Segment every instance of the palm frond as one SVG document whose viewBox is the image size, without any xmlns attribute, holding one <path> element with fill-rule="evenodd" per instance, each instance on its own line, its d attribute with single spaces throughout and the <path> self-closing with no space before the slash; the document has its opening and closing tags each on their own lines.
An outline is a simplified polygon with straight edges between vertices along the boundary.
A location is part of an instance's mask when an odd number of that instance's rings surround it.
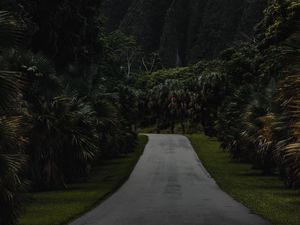
<svg viewBox="0 0 300 225">
<path fill-rule="evenodd" d="M 0 69 L 0 99 L 1 97 L 0 104 L 0 109 L 3 110 L 7 109 L 12 101 L 19 95 L 21 94 L 23 89 L 25 85 L 25 81 L 22 78 L 21 73 L 17 72 L 5 71 L 1 71 Z"/>
<path fill-rule="evenodd" d="M 285 111 L 286 117 L 282 118 L 282 122 L 286 123 L 288 127 L 290 138 L 283 140 L 284 145 L 279 145 L 279 149 L 282 155 L 285 164 L 289 170 L 289 180 L 292 185 L 300 185 L 300 131 L 299 133 L 300 125 L 300 69 L 299 65 L 300 61 L 300 18 L 297 24 L 297 30 L 295 34 L 291 36 L 287 41 L 286 56 L 291 60 L 289 60 L 291 64 L 289 68 L 286 72 L 287 76 L 285 78 L 281 83 L 279 90 L 279 100 L 282 105 L 282 107 Z"/>
<path fill-rule="evenodd" d="M 25 26 L 22 20 L 18 19 L 9 12 L 5 11 L 0 11 L 0 47 L 5 48 L 10 47 L 14 47 L 22 45 L 24 42 L 24 36 L 25 30 L 24 28 Z"/>
<path fill-rule="evenodd" d="M 20 150 L 25 141 L 26 140 L 22 137 L 21 128 L 23 122 L 21 117 L 7 117 L 0 119 L 0 219 L 0 224 L 15 224 L 17 216 L 20 211 L 20 191 L 23 187 L 23 182 L 21 178 L 20 179 L 20 174 L 24 167 L 26 160 L 26 155 L 20 154 Z"/>
</svg>

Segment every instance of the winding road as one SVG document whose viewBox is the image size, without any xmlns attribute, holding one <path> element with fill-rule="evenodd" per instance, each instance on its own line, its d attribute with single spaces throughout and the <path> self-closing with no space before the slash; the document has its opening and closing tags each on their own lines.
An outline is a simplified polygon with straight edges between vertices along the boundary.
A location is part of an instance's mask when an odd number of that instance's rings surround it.
<svg viewBox="0 0 300 225">
<path fill-rule="evenodd" d="M 258 216 L 253 214 L 245 207 L 233 199 L 221 190 L 205 169 L 199 160 L 189 141 L 186 137 L 179 135 L 149 135 L 149 141 L 142 156 L 136 166 L 128 181 L 113 195 L 93 210 L 82 217 L 74 221 L 69 225 L 269 225 L 269 223 Z"/>
</svg>

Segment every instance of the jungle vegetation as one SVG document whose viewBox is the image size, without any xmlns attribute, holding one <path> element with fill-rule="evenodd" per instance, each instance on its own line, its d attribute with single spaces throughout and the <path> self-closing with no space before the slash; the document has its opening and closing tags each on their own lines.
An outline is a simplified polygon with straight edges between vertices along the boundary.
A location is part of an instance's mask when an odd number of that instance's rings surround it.
<svg viewBox="0 0 300 225">
<path fill-rule="evenodd" d="M 168 128 L 172 134 L 176 125 L 180 127 L 182 133 L 203 131 L 206 135 L 217 138 L 224 150 L 228 151 L 233 159 L 243 162 L 252 163 L 254 168 L 260 169 L 267 174 L 276 174 L 282 178 L 287 186 L 291 188 L 299 188 L 300 183 L 299 114 L 299 76 L 300 18 L 299 19 L 300 5 L 298 1 L 284 0 L 272 0 L 264 11 L 264 18 L 256 25 L 254 35 L 251 40 L 225 50 L 215 60 L 202 60 L 195 64 L 183 67 L 159 70 L 140 77 L 135 84 L 138 88 L 143 86 L 145 91 L 140 102 L 144 104 L 148 110 L 143 113 L 144 117 L 141 121 L 141 126 L 151 126 L 155 124 L 157 133 Z M 197 124 L 201 124 L 201 129 L 198 128 Z"/>
<path fill-rule="evenodd" d="M 134 150 L 137 136 L 134 127 L 131 109 L 123 99 L 130 98 L 132 92 L 125 86 L 126 78 L 125 74 L 121 71 L 119 62 L 109 48 L 113 38 L 107 38 L 103 30 L 103 18 L 100 12 L 100 1 L 40 1 L 36 0 L 28 1 L 1 1 L 0 6 L 0 140 L 0 225 L 16 225 L 24 202 L 24 193 L 51 190 L 67 189 L 70 184 L 88 177 L 92 168 L 103 161 L 103 158 L 114 157 L 126 154 Z M 110 69 L 109 63 L 117 65 L 118 70 L 103 74 L 103 68 Z M 114 84 L 114 88 L 110 89 L 108 77 L 123 81 Z M 126 49 L 130 47 L 128 41 L 120 40 Z M 109 75 L 114 72 L 114 76 Z"/>
<path fill-rule="evenodd" d="M 162 21 L 170 1 L 152 4 L 160 9 L 157 14 L 145 16 L 142 21 L 148 21 L 151 29 L 146 28 L 151 34 L 136 36 L 132 29 L 144 31 L 125 22 L 133 17 L 128 15 L 123 22 L 112 21 L 104 17 L 102 1 L 98 0 L 55 1 L 51 0 L 1 0 L 0 5 L 0 225 L 17 225 L 26 192 L 67 189 L 69 184 L 88 178 L 92 168 L 106 158 L 127 154 L 135 148 L 138 127 L 156 126 L 156 133 L 168 128 L 172 133 L 179 124 L 182 133 L 201 132 L 217 138 L 234 159 L 249 163 L 267 173 L 279 174 L 289 188 L 300 188 L 300 137 L 299 133 L 300 115 L 299 103 L 300 99 L 299 71 L 300 24 L 299 20 L 300 4 L 295 0 L 271 0 L 263 6 L 247 5 L 239 8 L 248 9 L 234 14 L 226 8 L 223 15 L 236 15 L 239 19 L 232 18 L 224 24 L 208 24 L 208 15 L 217 15 L 222 12 L 209 13 L 215 9 L 211 2 L 207 1 L 206 12 L 194 13 L 189 33 L 192 33 L 198 19 L 202 21 L 197 33 L 206 30 L 189 50 L 181 43 L 191 37 L 176 37 L 182 26 L 173 19 L 184 9 L 174 3 L 168 11 L 168 29 L 164 29 L 165 36 L 160 39 L 163 25 L 156 21 Z M 241 38 L 228 48 L 224 43 L 238 34 L 230 28 L 238 26 L 231 21 L 238 21 L 241 29 L 249 23 L 255 25 L 254 29 L 247 27 L 247 38 Z M 134 12 L 142 1 L 133 1 L 134 5 L 130 7 L 130 1 L 124 1 L 121 6 Z M 222 39 L 222 45 L 204 51 L 203 46 L 214 46 L 224 34 L 227 39 Z M 261 11 L 261 18 L 251 17 L 254 9 Z M 166 41 L 168 36 L 180 38 L 174 42 Z M 173 44 L 175 46 L 159 46 L 158 42 Z M 175 52 L 175 64 L 168 48 Z M 213 43 L 208 43 L 212 36 L 217 37 Z M 224 28 L 221 33 L 215 33 L 220 27 Z M 127 10 L 119 10 L 123 16 Z M 189 6 L 197 3 L 191 0 Z M 176 65 L 185 67 L 169 68 Z M 140 5 L 145 10 L 148 5 Z M 138 37 L 145 37 L 142 41 Z M 114 28 L 109 29 L 107 24 Z"/>
</svg>

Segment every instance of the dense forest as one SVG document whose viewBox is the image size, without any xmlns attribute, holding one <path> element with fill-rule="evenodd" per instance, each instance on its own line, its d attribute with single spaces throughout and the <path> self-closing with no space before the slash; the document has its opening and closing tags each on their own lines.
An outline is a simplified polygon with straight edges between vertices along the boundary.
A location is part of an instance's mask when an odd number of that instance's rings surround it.
<svg viewBox="0 0 300 225">
<path fill-rule="evenodd" d="M 251 40 L 242 42 L 236 46 L 225 49 L 220 55 L 212 60 L 203 59 L 186 67 L 164 69 L 138 77 L 136 87 L 145 87 L 146 93 L 141 99 L 148 108 L 143 114 L 142 125 L 156 124 L 156 132 L 167 129 L 172 133 L 178 124 L 181 128 L 181 132 L 197 132 L 202 129 L 207 135 L 215 137 L 219 140 L 224 150 L 229 151 L 232 158 L 244 162 L 249 162 L 267 174 L 278 174 L 289 187 L 299 187 L 300 178 L 299 145 L 299 118 L 298 86 L 300 33 L 299 20 L 299 1 L 281 1 L 270 1 L 264 12 L 264 17 L 255 27 L 253 36 Z"/>
<path fill-rule="evenodd" d="M 264 12 L 264 17 L 255 27 L 255 34 L 251 40 L 242 42 L 237 46 L 228 48 L 220 53 L 220 56 L 212 60 L 203 59 L 195 64 L 185 67 L 164 69 L 148 74 L 138 79 L 136 85 L 140 87 L 146 87 L 147 94 L 142 98 L 150 110 L 143 113 L 144 117 L 143 123 L 156 124 L 156 132 L 168 128 L 173 134 L 175 126 L 180 124 L 182 133 L 203 130 L 207 135 L 215 137 L 220 141 L 224 150 L 229 151 L 232 158 L 245 162 L 249 162 L 267 174 L 277 174 L 285 180 L 287 187 L 299 187 L 300 178 L 299 145 L 299 116 L 298 87 L 300 30 L 299 23 L 299 1 L 270 1 Z M 201 129 L 196 125 L 201 124 Z"/>
<path fill-rule="evenodd" d="M 26 191 L 37 191 L 63 189 L 68 187 L 68 184 L 89 175 L 90 167 L 98 162 L 102 157 L 111 157 L 130 152 L 136 142 L 136 134 L 134 130 L 129 105 L 123 100 L 132 94 L 121 82 L 114 84 L 114 90 L 103 82 L 106 78 L 101 69 L 107 63 L 115 63 L 114 55 L 108 55 L 110 51 L 109 44 L 102 31 L 102 16 L 100 12 L 100 1 L 29 1 L 0 1 L 0 41 L 1 48 L 0 63 L 1 67 L 0 74 L 0 113 L 0 225 L 16 224 L 23 200 L 22 193 Z M 122 76 L 116 79 L 122 80 Z"/>
<path fill-rule="evenodd" d="M 67 189 L 69 184 L 88 177 L 92 168 L 106 158 L 127 154 L 135 147 L 138 127 L 153 127 L 153 133 L 168 129 L 172 134 L 179 129 L 182 133 L 201 132 L 217 138 L 233 159 L 251 163 L 265 173 L 279 175 L 289 188 L 300 188 L 300 108 L 299 52 L 300 42 L 300 3 L 296 0 L 247 1 L 243 0 L 202 1 L 140 0 L 77 0 L 73 1 L 35 0 L 1 0 L 0 7 L 0 225 L 16 225 L 24 201 L 24 192 Z"/>
</svg>

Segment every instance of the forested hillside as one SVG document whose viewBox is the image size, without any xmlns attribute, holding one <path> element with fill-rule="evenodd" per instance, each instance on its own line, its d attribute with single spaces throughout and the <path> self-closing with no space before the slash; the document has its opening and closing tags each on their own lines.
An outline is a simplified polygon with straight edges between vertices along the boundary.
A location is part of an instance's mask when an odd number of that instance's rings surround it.
<svg viewBox="0 0 300 225">
<path fill-rule="evenodd" d="M 149 1 L 135 0 L 120 1 L 118 0 L 105 0 L 103 4 L 104 9 L 104 13 L 107 17 L 107 29 L 110 31 L 120 28 L 123 32 L 134 36 L 137 41 L 146 51 L 150 52 L 159 51 L 164 66 L 169 67 L 180 66 L 196 62 L 201 59 L 212 59 L 218 56 L 223 49 L 237 45 L 240 41 L 251 40 L 254 38 L 254 27 L 263 18 L 263 11 L 267 4 L 267 0 L 255 0 L 251 1 L 243 0 L 223 0 L 219 1 L 213 0 L 147 0 Z"/>
</svg>

